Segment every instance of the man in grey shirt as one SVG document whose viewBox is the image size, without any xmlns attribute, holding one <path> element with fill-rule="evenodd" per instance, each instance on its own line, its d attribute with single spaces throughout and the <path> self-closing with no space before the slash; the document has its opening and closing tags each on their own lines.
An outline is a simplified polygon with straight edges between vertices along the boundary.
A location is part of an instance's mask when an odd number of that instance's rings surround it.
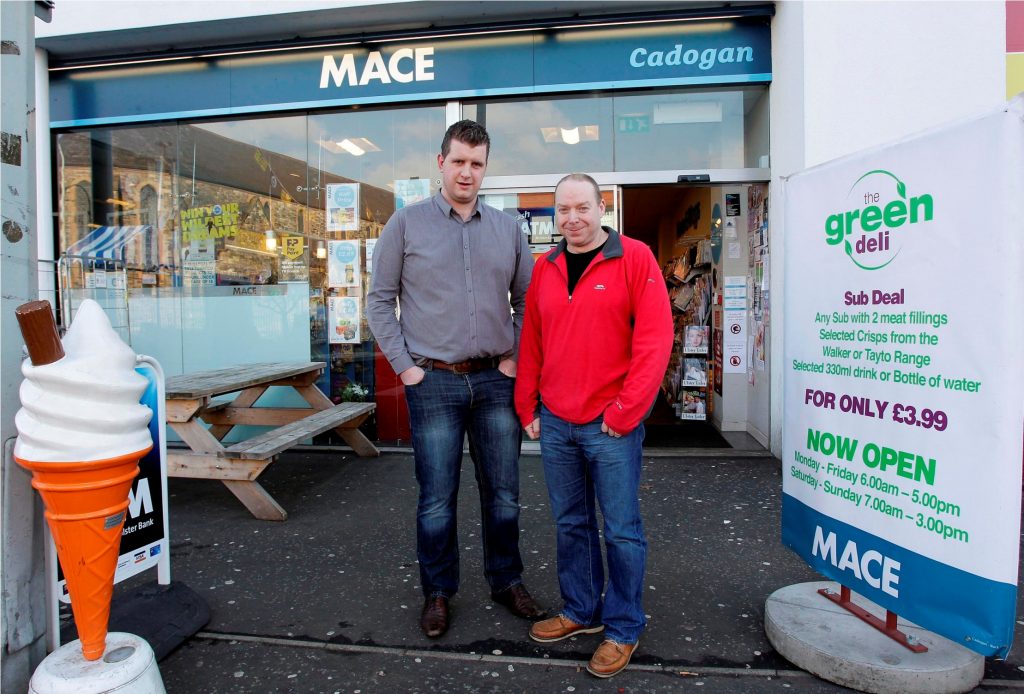
<svg viewBox="0 0 1024 694">
<path fill-rule="evenodd" d="M 466 119 L 451 126 L 445 134 L 438 159 L 442 182 L 441 191 L 431 198 L 397 211 L 386 225 L 375 248 L 373 277 L 367 305 L 368 322 L 378 344 L 405 386 L 413 440 L 416 474 L 420 489 L 417 513 L 417 553 L 425 602 L 419 624 L 428 637 L 442 636 L 449 624 L 449 601 L 460 587 L 456 510 L 464 438 L 467 432 L 480 493 L 485 574 L 494 600 L 521 617 L 534 620 L 546 615 L 521 582 L 523 566 L 519 548 L 518 462 L 521 437 L 513 400 L 517 353 L 525 298 L 533 264 L 528 245 L 513 218 L 477 200 L 487 164 L 490 140 L 484 127 Z"/>
</svg>

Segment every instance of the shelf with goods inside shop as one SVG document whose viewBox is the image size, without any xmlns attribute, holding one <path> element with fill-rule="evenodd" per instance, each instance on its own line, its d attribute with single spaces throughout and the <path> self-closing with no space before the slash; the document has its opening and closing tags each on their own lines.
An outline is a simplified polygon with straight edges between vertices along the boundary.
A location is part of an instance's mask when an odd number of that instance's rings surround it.
<svg viewBox="0 0 1024 694">
<path fill-rule="evenodd" d="M 711 380 L 709 354 L 712 308 L 712 266 L 711 241 L 704 239 L 697 239 L 681 247 L 678 255 L 665 263 L 664 274 L 668 287 L 675 328 L 672 354 L 662 387 L 667 402 L 671 405 L 680 420 L 706 420 L 714 400 L 708 397 L 708 385 Z"/>
</svg>

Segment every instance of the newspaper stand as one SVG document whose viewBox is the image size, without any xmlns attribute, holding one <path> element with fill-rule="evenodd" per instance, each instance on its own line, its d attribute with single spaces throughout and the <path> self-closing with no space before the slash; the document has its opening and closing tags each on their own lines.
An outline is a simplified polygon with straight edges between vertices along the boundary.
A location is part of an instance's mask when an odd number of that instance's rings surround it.
<svg viewBox="0 0 1024 694">
<path fill-rule="evenodd" d="M 124 341 L 130 345 L 130 325 L 126 266 L 123 260 L 90 255 L 73 255 L 63 254 L 58 261 L 58 283 L 59 289 L 61 325 L 69 326 L 82 300 L 93 299 L 104 309 L 114 329 Z"/>
</svg>

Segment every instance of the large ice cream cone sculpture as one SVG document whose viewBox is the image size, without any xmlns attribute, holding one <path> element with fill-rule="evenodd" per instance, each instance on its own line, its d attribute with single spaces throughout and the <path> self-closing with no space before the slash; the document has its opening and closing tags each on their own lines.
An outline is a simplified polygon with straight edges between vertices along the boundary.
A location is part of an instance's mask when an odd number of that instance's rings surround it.
<svg viewBox="0 0 1024 694">
<path fill-rule="evenodd" d="M 45 516 L 53 537 L 72 601 L 72 607 L 84 657 L 93 661 L 103 655 L 121 536 L 131 486 L 139 471 L 138 462 L 147 450 L 107 460 L 94 461 L 49 463 L 28 461 L 15 455 L 16 462 L 33 472 L 33 486 L 41 495 L 46 509 Z"/>
<path fill-rule="evenodd" d="M 14 418 L 19 434 L 14 451 L 15 461 L 33 473 L 33 487 L 39 491 L 46 508 L 46 516 L 65 576 L 84 658 L 94 661 L 103 655 L 119 547 L 131 486 L 138 473 L 138 461 L 153 447 L 147 424 L 153 413 L 138 401 L 148 382 L 134 371 L 136 356 L 114 332 L 101 308 L 95 302 L 85 301 L 62 345 L 47 302 L 33 302 L 17 309 L 19 323 L 29 349 L 30 360 L 23 365 L 24 380 L 20 392 L 23 407 Z"/>
</svg>

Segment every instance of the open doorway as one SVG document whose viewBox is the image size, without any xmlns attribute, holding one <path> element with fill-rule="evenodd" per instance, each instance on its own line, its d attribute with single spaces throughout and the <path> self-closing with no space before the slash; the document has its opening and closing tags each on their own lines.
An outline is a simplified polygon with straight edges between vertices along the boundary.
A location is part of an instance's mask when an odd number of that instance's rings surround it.
<svg viewBox="0 0 1024 694">
<path fill-rule="evenodd" d="M 649 245 L 661 265 L 669 294 L 675 327 L 672 357 L 650 417 L 645 423 L 648 447 L 759 448 L 758 430 L 768 431 L 767 370 L 767 297 L 758 274 L 767 266 L 767 229 L 766 186 L 759 184 L 718 185 L 700 184 L 660 184 L 621 188 L 622 232 Z"/>
</svg>

